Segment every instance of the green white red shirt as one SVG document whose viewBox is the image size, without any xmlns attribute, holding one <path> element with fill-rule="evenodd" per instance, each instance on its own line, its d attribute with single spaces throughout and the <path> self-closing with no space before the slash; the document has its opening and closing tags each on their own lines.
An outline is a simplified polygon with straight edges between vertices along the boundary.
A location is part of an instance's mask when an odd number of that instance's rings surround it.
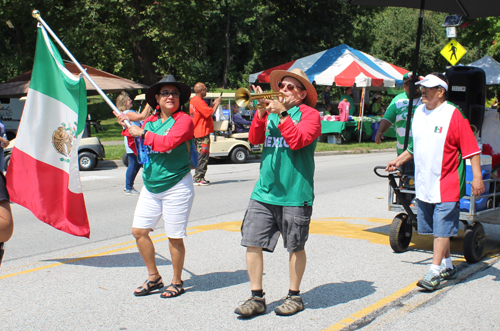
<svg viewBox="0 0 500 331">
<path fill-rule="evenodd" d="M 261 119 L 255 116 L 249 132 L 249 141 L 253 144 L 263 144 L 263 150 L 261 158 L 260 175 L 250 198 L 264 203 L 282 206 L 312 206 L 314 198 L 314 185 L 313 180 L 315 168 L 314 154 L 318 138 L 321 134 L 321 123 L 319 114 L 317 110 L 306 105 L 302 104 L 288 110 L 289 117 L 281 123 L 277 114 L 267 114 Z"/>
<path fill-rule="evenodd" d="M 455 202 L 465 195 L 465 164 L 464 160 L 481 153 L 468 121 L 457 107 L 446 101 L 436 109 L 429 111 L 424 104 L 416 109 L 412 122 L 412 130 L 413 136 L 407 149 L 413 155 L 415 162 L 415 181 L 416 195 L 419 200 L 430 203 Z"/>
<path fill-rule="evenodd" d="M 393 124 L 394 124 L 396 133 L 397 143 L 396 147 L 398 155 L 402 153 L 404 148 L 404 142 L 406 130 L 409 99 L 407 93 L 403 92 L 394 97 L 387 109 L 384 115 L 383 119 L 388 121 Z M 422 104 L 421 98 L 417 98 L 413 100 L 413 113 L 417 107 Z M 410 131 L 410 138 L 412 133 Z"/>
</svg>

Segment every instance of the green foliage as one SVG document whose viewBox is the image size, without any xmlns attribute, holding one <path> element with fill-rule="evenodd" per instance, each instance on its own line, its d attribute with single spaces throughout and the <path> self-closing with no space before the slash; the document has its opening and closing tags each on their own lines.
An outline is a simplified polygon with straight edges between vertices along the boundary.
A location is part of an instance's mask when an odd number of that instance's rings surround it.
<svg viewBox="0 0 500 331">
<path fill-rule="evenodd" d="M 42 17 L 80 62 L 117 75 L 149 85 L 156 82 L 166 74 L 172 74 L 179 80 L 192 86 L 200 80 L 211 87 L 236 88 L 247 85 L 249 74 L 333 47 L 345 44 L 407 69 L 412 65 L 419 11 L 410 9 L 346 5 L 342 0 L 306 0 L 290 1 L 268 0 L 189 0 L 181 1 L 133 0 L 110 0 L 106 1 L 88 0 L 0 0 L 0 36 L 3 42 L 0 51 L 0 81 L 5 81 L 32 69 L 36 35 L 36 21 L 30 16 L 33 9 L 40 10 Z M 473 21 L 459 31 L 458 41 L 469 51 L 460 63 L 468 63 L 476 60 L 480 50 L 482 56 L 488 53 L 498 60 L 500 56 L 500 18 L 486 18 Z M 433 71 L 442 71 L 448 64 L 439 52 L 448 40 L 441 25 L 445 14 L 425 12 L 419 71 L 423 74 Z"/>
<path fill-rule="evenodd" d="M 371 20 L 366 22 L 366 26 L 367 30 L 372 31 L 374 41 L 371 47 L 370 52 L 373 56 L 377 57 L 411 71 L 413 65 L 415 46 L 415 42 L 417 34 L 419 11 L 417 10 L 404 8 L 387 8 Z M 445 16 L 444 14 L 426 11 L 424 16 L 420 50 L 418 71 L 420 75 L 425 75 L 431 72 L 438 71 L 444 71 L 448 63 L 440 54 L 441 49 L 445 46 L 448 41 L 445 29 L 441 26 Z"/>
</svg>

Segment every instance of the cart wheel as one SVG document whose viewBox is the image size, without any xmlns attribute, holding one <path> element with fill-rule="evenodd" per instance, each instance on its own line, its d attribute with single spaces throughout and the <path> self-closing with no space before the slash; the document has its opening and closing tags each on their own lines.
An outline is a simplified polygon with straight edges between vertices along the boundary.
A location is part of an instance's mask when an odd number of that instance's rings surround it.
<svg viewBox="0 0 500 331">
<path fill-rule="evenodd" d="M 392 223 L 390 227 L 390 245 L 394 252 L 399 253 L 406 251 L 411 241 L 412 233 L 412 225 L 408 221 L 408 215 L 404 213 L 400 213 L 394 218 Z"/>
<path fill-rule="evenodd" d="M 486 238 L 484 228 L 481 223 L 474 222 L 465 229 L 464 238 L 463 248 L 465 260 L 469 263 L 475 263 L 481 260 L 483 253 L 484 247 L 484 243 Z"/>
<path fill-rule="evenodd" d="M 487 200 L 486 209 L 490 209 L 494 207 L 493 204 L 493 198 L 490 198 Z"/>
</svg>

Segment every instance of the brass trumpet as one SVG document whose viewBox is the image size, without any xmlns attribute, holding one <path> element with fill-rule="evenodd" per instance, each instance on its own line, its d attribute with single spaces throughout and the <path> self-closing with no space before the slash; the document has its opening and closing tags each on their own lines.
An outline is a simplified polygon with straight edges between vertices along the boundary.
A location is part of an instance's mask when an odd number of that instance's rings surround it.
<svg viewBox="0 0 500 331">
<path fill-rule="evenodd" d="M 251 94 L 248 89 L 242 87 L 237 90 L 235 94 L 235 100 L 236 104 L 240 107 L 247 107 L 251 109 L 254 108 L 250 105 L 250 101 L 260 99 L 270 99 L 280 97 L 285 97 L 284 93 L 280 92 L 276 92 L 255 94 Z M 257 104 L 257 109 L 264 109 L 266 106 L 266 104 Z"/>
</svg>

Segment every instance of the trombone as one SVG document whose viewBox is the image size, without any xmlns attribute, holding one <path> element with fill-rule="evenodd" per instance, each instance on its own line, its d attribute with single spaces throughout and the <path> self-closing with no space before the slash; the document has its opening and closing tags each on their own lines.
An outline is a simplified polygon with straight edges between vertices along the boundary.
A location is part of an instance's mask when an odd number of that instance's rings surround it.
<svg viewBox="0 0 500 331">
<path fill-rule="evenodd" d="M 251 94 L 249 90 L 243 87 L 237 90 L 235 94 L 235 100 L 236 104 L 240 107 L 247 107 L 251 109 L 255 109 L 250 105 L 250 101 L 260 99 L 270 99 L 280 97 L 285 97 L 285 94 L 281 92 L 276 92 L 255 94 Z M 263 109 L 268 105 L 264 104 L 257 104 L 257 109 Z"/>
</svg>

